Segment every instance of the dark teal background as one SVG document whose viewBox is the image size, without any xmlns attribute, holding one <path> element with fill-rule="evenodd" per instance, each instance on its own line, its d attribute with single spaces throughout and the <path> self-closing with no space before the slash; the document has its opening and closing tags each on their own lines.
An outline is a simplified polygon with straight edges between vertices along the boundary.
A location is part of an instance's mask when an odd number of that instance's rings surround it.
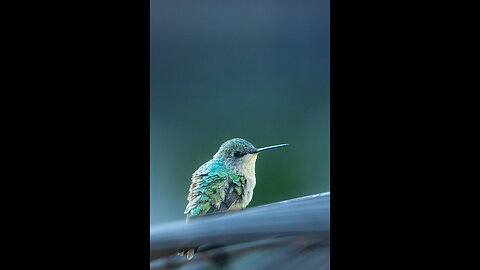
<svg viewBox="0 0 480 270">
<path fill-rule="evenodd" d="M 249 207 L 330 190 L 330 48 L 329 1 L 241 1 L 209 0 L 205 1 L 151 0 L 150 80 L 151 86 L 151 159 L 150 208 L 152 225 L 183 218 L 191 175 L 199 166 L 210 159 L 224 141 L 236 137 L 247 139 L 258 147 L 281 143 L 290 143 L 289 147 L 263 153 L 258 157 L 256 166 L 257 182 L 252 202 Z"/>
</svg>

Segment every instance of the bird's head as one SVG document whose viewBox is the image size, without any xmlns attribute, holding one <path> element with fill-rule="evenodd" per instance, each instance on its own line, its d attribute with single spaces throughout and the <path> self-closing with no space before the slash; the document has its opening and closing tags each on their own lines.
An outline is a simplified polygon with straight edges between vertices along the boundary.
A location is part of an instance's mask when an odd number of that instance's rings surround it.
<svg viewBox="0 0 480 270">
<path fill-rule="evenodd" d="M 239 138 L 235 138 L 227 141 L 222 144 L 217 152 L 214 156 L 214 158 L 222 158 L 225 162 L 230 168 L 235 168 L 241 171 L 247 169 L 254 169 L 256 159 L 258 154 L 263 151 L 280 147 L 288 146 L 288 144 L 282 144 L 259 148 L 254 147 L 251 143 L 243 139 Z"/>
</svg>

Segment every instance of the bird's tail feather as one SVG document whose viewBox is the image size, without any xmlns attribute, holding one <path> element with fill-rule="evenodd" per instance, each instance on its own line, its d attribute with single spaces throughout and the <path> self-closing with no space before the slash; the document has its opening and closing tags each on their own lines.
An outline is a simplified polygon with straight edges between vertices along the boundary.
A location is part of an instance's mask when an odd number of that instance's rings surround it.
<svg viewBox="0 0 480 270">
<path fill-rule="evenodd" d="M 184 256 L 186 255 L 188 260 L 191 260 L 198 249 L 198 247 L 193 248 L 179 250 L 177 251 L 177 255 L 180 256 Z M 188 213 L 186 217 L 185 223 L 188 223 L 190 215 Z"/>
<path fill-rule="evenodd" d="M 195 248 L 185 249 L 177 251 L 177 255 L 181 256 L 185 256 L 186 255 L 188 260 L 191 260 L 198 249 L 198 247 Z"/>
</svg>

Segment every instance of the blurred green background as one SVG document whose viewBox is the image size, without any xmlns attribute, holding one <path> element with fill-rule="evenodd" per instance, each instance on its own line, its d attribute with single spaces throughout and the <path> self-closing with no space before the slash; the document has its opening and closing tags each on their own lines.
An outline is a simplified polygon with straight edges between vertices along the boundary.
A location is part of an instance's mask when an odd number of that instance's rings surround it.
<svg viewBox="0 0 480 270">
<path fill-rule="evenodd" d="M 240 137 L 248 140 L 258 147 L 288 142 L 289 147 L 266 152 L 259 155 L 256 165 L 257 184 L 250 207 L 330 190 L 330 165 L 330 48 L 329 1 L 229 1 L 211 0 L 201 1 L 151 0 L 150 54 L 151 158 L 150 205 L 151 225 L 183 219 L 192 172 L 212 157 L 222 143 L 231 138 Z"/>
</svg>

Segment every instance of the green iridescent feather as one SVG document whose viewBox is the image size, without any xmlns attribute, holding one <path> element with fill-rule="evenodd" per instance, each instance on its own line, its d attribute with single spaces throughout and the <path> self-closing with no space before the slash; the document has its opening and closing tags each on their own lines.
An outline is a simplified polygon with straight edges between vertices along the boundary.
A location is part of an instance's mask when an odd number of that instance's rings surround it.
<svg viewBox="0 0 480 270">
<path fill-rule="evenodd" d="M 237 174 L 227 168 L 221 159 L 213 159 L 201 166 L 192 176 L 192 183 L 190 187 L 190 192 L 188 198 L 189 202 L 184 213 L 190 216 L 200 216 L 210 212 L 214 212 L 221 209 L 222 206 L 227 208 L 242 196 L 246 181 L 245 177 Z M 234 192 L 237 194 L 229 194 Z"/>
</svg>

